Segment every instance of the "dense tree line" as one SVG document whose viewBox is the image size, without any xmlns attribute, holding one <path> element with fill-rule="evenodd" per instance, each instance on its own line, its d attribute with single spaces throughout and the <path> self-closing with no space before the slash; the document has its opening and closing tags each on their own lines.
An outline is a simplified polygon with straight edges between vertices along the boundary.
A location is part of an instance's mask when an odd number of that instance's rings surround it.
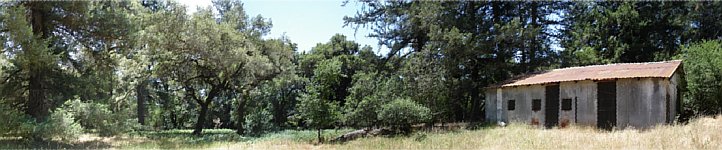
<svg viewBox="0 0 722 150">
<path fill-rule="evenodd" d="M 188 13 L 186 7 L 173 1 L 144 0 L 140 1 L 94 1 L 48 2 L 22 1 L 2 2 L 0 9 L 0 33 L 2 48 L 0 60 L 0 121 L 8 123 L 0 128 L 0 135 L 20 136 L 39 140 L 68 139 L 84 131 L 110 136 L 136 130 L 194 129 L 194 135 L 208 128 L 232 128 L 240 134 L 256 136 L 270 131 L 301 128 L 320 129 L 345 127 L 368 128 L 388 126 L 406 132 L 413 123 L 483 122 L 483 88 L 517 75 L 562 67 L 599 64 L 686 59 L 684 66 L 688 84 L 684 96 L 684 116 L 715 114 L 722 112 L 721 57 L 722 23 L 719 19 L 722 9 L 720 2 L 580 2 L 412 1 L 358 1 L 362 6 L 356 15 L 342 18 L 348 27 L 372 29 L 372 34 L 387 51 L 382 52 L 346 39 L 344 35 L 336 35 L 308 50 L 299 50 L 288 37 L 268 38 L 273 23 L 261 16 L 248 17 L 240 0 L 214 0 L 213 5 Z"/>
</svg>

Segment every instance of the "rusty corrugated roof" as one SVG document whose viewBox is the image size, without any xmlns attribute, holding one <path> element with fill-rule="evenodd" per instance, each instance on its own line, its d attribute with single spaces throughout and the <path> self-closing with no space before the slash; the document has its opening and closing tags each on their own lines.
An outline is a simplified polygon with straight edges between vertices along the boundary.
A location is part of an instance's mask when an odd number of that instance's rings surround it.
<svg viewBox="0 0 722 150">
<path fill-rule="evenodd" d="M 633 78 L 656 77 L 668 78 L 671 77 L 680 65 L 682 61 L 680 60 L 673 60 L 671 61 L 640 63 L 624 63 L 604 65 L 598 65 L 557 69 L 549 71 L 517 77 L 497 85 L 489 87 L 491 88 L 498 87 L 504 87 L 539 84 L 570 81 L 614 79 L 625 78 Z"/>
</svg>

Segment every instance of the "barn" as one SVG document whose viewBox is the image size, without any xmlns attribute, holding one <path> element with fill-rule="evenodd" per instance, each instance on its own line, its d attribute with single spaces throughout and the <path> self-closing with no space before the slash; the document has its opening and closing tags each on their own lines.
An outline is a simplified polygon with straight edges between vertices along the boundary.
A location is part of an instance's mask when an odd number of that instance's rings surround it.
<svg viewBox="0 0 722 150">
<path fill-rule="evenodd" d="M 680 109 L 680 99 L 679 88 L 683 81 L 683 72 L 680 59 L 671 61 L 640 63 L 625 63 L 565 68 L 520 76 L 504 82 L 485 88 L 485 119 L 490 122 L 498 122 L 525 123 L 541 127 L 551 128 L 557 126 L 566 126 L 572 124 L 594 126 L 606 129 L 631 127 L 638 128 L 646 128 L 665 123 L 672 123 L 677 113 Z"/>
</svg>

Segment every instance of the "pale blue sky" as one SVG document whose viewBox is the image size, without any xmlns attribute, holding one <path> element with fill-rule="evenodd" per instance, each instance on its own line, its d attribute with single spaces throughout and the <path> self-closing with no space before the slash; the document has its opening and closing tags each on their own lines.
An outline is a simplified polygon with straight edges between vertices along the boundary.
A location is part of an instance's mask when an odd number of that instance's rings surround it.
<svg viewBox="0 0 722 150">
<path fill-rule="evenodd" d="M 298 44 L 299 51 L 308 51 L 318 43 L 326 43 L 334 34 L 339 33 L 346 35 L 348 40 L 352 40 L 362 45 L 367 45 L 372 46 L 378 53 L 379 47 L 375 38 L 369 38 L 365 36 L 369 34 L 370 30 L 366 29 L 359 29 L 354 36 L 354 29 L 350 27 L 343 27 L 343 22 L 342 18 L 345 16 L 352 16 L 356 14 L 357 9 L 362 6 L 355 1 L 351 1 L 344 7 L 341 0 L 248 0 L 242 1 L 247 14 L 252 17 L 259 14 L 266 18 L 271 18 L 273 25 L 270 35 L 266 38 L 277 38 L 284 34 L 289 37 L 291 41 Z M 207 6 L 212 4 L 210 0 L 180 0 L 178 1 L 190 7 L 192 12 L 197 6 Z"/>
</svg>

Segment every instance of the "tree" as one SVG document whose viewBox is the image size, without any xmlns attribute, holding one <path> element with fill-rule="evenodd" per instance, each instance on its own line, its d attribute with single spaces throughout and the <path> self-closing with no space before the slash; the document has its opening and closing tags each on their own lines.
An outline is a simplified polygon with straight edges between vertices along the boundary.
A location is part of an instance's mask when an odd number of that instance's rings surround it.
<svg viewBox="0 0 722 150">
<path fill-rule="evenodd" d="M 80 117 L 66 117 L 76 112 L 65 112 L 62 105 L 65 101 L 74 97 L 79 97 L 84 101 L 107 105 L 107 110 L 116 113 L 125 113 L 129 108 L 129 104 L 126 100 L 125 89 L 121 84 L 120 75 L 115 72 L 118 67 L 118 61 L 125 57 L 127 50 L 133 46 L 132 36 L 136 33 L 137 26 L 132 23 L 135 13 L 136 3 L 130 2 L 41 2 L 19 1 L 17 2 L 3 2 L 1 12 L 0 34 L 3 52 L 1 57 L 8 60 L 9 64 L 0 70 L 4 72 L 0 84 L 0 103 L 7 104 L 24 112 L 30 118 L 26 124 L 33 126 L 35 130 L 27 138 L 38 140 L 46 140 L 55 134 L 63 134 L 76 135 L 80 132 L 76 123 Z M 133 120 L 122 120 L 123 123 Z M 125 118 L 113 118 L 119 120 Z"/>
<path fill-rule="evenodd" d="M 12 56 L 13 66 L 4 71 L 11 72 L 12 79 L 7 78 L 4 88 L 8 88 L 7 99 L 14 99 L 15 103 L 24 103 L 24 112 L 38 121 L 43 121 L 49 115 L 49 111 L 61 105 L 63 101 L 72 97 L 77 94 L 86 99 L 94 99 L 100 102 L 110 103 L 117 82 L 113 78 L 112 71 L 116 65 L 111 55 L 124 53 L 123 49 L 131 45 L 126 38 L 135 31 L 130 19 L 132 12 L 132 2 L 38 2 L 24 1 L 3 3 L 4 18 L 2 27 L 3 43 L 13 43 L 4 47 L 8 49 L 5 54 Z M 27 95 L 15 95 L 10 93 L 22 93 L 27 91 Z"/>
<path fill-rule="evenodd" d="M 717 40 L 722 39 L 722 29 L 718 28 L 722 25 L 722 20 L 717 19 L 722 17 L 722 8 L 722 2 L 716 1 L 700 1 L 698 2 L 687 2 L 688 6 L 687 7 L 689 13 L 686 18 L 689 19 L 688 31 L 682 36 L 683 38 L 682 43 L 687 43 L 700 42 L 703 40 Z"/>
<path fill-rule="evenodd" d="M 300 77 L 295 74 L 286 74 L 262 84 L 256 88 L 251 96 L 256 105 L 258 105 L 256 109 L 266 109 L 271 113 L 272 117 L 271 121 L 274 126 L 283 128 L 286 127 L 293 127 L 289 123 L 288 117 L 293 115 L 296 106 L 298 102 L 298 98 L 303 91 L 308 80 Z"/>
<path fill-rule="evenodd" d="M 404 84 L 407 92 L 405 95 L 410 98 L 430 109 L 431 113 L 430 118 L 431 123 L 439 122 L 452 121 L 456 104 L 450 97 L 453 91 L 455 91 L 451 85 L 458 84 L 458 80 L 452 79 L 449 74 L 438 55 L 432 54 L 436 51 L 424 51 L 410 55 L 405 62 L 404 67 L 398 72 L 403 76 Z"/>
<path fill-rule="evenodd" d="M 325 128 L 333 125 L 339 118 L 340 113 L 339 113 L 337 104 L 335 102 L 318 98 L 319 94 L 313 88 L 308 89 L 309 93 L 301 95 L 299 104 L 297 107 L 299 117 L 305 120 L 306 125 L 317 130 L 317 135 L 319 143 L 321 143 L 324 141 L 321 135 L 321 130 Z"/>
<path fill-rule="evenodd" d="M 562 65 L 567 66 L 629 62 L 646 62 L 658 60 L 667 60 L 678 53 L 677 48 L 687 42 L 682 36 L 687 32 L 686 28 L 689 24 L 687 20 L 688 11 L 685 2 L 576 2 L 567 13 L 568 22 L 565 23 L 564 37 L 561 42 L 565 49 Z"/>
<path fill-rule="evenodd" d="M 338 102 L 333 100 L 335 92 L 332 86 L 341 82 L 341 71 L 342 65 L 340 61 L 335 59 L 330 59 L 319 62 L 316 69 L 314 69 L 314 76 L 311 84 L 306 86 L 306 92 L 300 95 L 298 107 L 297 105 L 298 116 L 303 119 L 307 126 L 316 129 L 318 134 L 318 139 L 320 143 L 323 142 L 321 134 L 321 130 L 330 126 L 331 126 L 340 119 L 340 112 L 338 109 Z"/>
<path fill-rule="evenodd" d="M 9 33 L 5 33 L 7 39 L 2 42 L 14 41 L 9 45 L 4 46 L 8 48 L 7 53 L 16 53 L 15 59 L 10 59 L 12 66 L 3 67 L 3 72 L 9 72 L 3 81 L 3 92 L 6 96 L 2 98 L 7 101 L 14 101 L 16 105 L 23 106 L 19 104 L 24 102 L 24 112 L 28 115 L 39 121 L 43 121 L 49 114 L 50 109 L 47 105 L 45 101 L 43 86 L 42 82 L 47 82 L 42 72 L 55 69 L 58 66 L 52 65 L 57 56 L 53 55 L 47 45 L 47 41 L 40 37 L 40 33 L 33 32 L 33 30 L 25 15 L 25 9 L 22 5 L 4 9 L 3 16 L 3 24 Z M 28 82 L 27 90 L 29 93 L 27 97 L 24 97 L 26 91 L 25 88 L 19 88 L 24 86 L 23 82 Z M 4 52 L 3 57 L 8 57 Z"/>
<path fill-rule="evenodd" d="M 722 41 L 716 40 L 711 41 L 705 41 L 693 44 L 687 47 L 683 47 L 681 58 L 684 58 L 684 69 L 687 87 L 687 90 L 682 100 L 685 107 L 684 113 L 688 113 L 691 112 L 693 114 L 685 114 L 690 116 L 694 114 L 699 115 L 714 115 L 722 112 Z"/>
<path fill-rule="evenodd" d="M 335 82 L 324 83 L 323 86 L 327 86 L 332 93 L 328 93 L 328 99 L 338 102 L 341 105 L 345 104 L 345 100 L 349 93 L 348 89 L 352 86 L 353 77 L 357 72 L 371 70 L 375 65 L 371 64 L 377 57 L 368 46 L 361 48 L 359 44 L 352 41 L 348 41 L 344 35 L 336 34 L 326 43 L 319 43 L 311 49 L 309 53 L 301 54 L 299 60 L 299 72 L 302 77 L 311 78 L 319 78 L 316 70 L 322 62 L 332 60 L 339 63 L 339 72 L 332 74 L 324 74 L 328 77 L 323 77 L 329 79 L 333 78 Z M 362 51 L 364 55 L 364 57 L 359 56 Z"/>
<path fill-rule="evenodd" d="M 398 86 L 394 80 L 399 78 L 387 77 L 373 73 L 362 72 L 354 75 L 354 79 L 353 86 L 349 88 L 350 94 L 346 99 L 346 103 L 343 108 L 344 112 L 344 117 L 343 119 L 346 126 L 365 127 L 369 128 L 374 126 L 381 125 L 382 120 L 378 119 L 378 112 L 381 111 L 381 106 L 387 103 L 391 100 L 404 94 L 402 87 Z"/>
<path fill-rule="evenodd" d="M 479 91 L 484 87 L 492 83 L 504 80 L 513 75 L 533 72 L 548 68 L 553 68 L 558 54 L 550 48 L 554 43 L 551 39 L 556 37 L 556 30 L 552 27 L 560 24 L 558 20 L 550 19 L 549 15 L 560 14 L 556 10 L 563 6 L 564 2 L 499 2 L 465 1 L 434 2 L 418 1 L 362 1 L 363 7 L 356 16 L 344 18 L 346 25 L 351 25 L 357 28 L 369 26 L 374 32 L 369 36 L 378 38 L 380 44 L 387 46 L 390 50 L 378 66 L 382 66 L 379 70 L 395 73 L 404 67 L 423 69 L 431 69 L 429 65 L 443 70 L 445 80 L 439 80 L 446 90 L 448 97 L 455 100 L 451 107 L 458 111 L 449 114 L 450 120 L 462 120 L 481 121 L 482 95 Z M 404 65 L 412 57 L 422 64 L 414 64 Z M 413 81 L 417 76 L 403 76 Z M 414 99 L 416 101 L 431 101 Z M 417 65 L 424 67 L 413 67 Z M 424 104 L 428 106 L 433 104 Z"/>
<path fill-rule="evenodd" d="M 237 30 L 235 24 L 227 22 L 217 22 L 210 9 L 200 9 L 191 16 L 186 16 L 181 6 L 177 6 L 171 11 L 159 13 L 168 22 L 157 23 L 154 32 L 158 37 L 151 47 L 161 49 L 154 54 L 159 61 L 155 70 L 161 76 L 167 76 L 175 86 L 179 87 L 184 95 L 184 99 L 194 101 L 198 106 L 198 116 L 193 134 L 200 134 L 206 121 L 211 102 L 228 94 L 234 95 L 241 94 L 250 87 L 256 86 L 261 81 L 269 80 L 289 68 L 280 65 L 290 64 L 292 50 L 287 41 L 277 40 L 262 41 L 256 36 Z M 244 99 L 240 100 L 238 111 L 243 111 Z M 242 121 L 238 121 L 239 133 L 242 133 Z"/>
</svg>

